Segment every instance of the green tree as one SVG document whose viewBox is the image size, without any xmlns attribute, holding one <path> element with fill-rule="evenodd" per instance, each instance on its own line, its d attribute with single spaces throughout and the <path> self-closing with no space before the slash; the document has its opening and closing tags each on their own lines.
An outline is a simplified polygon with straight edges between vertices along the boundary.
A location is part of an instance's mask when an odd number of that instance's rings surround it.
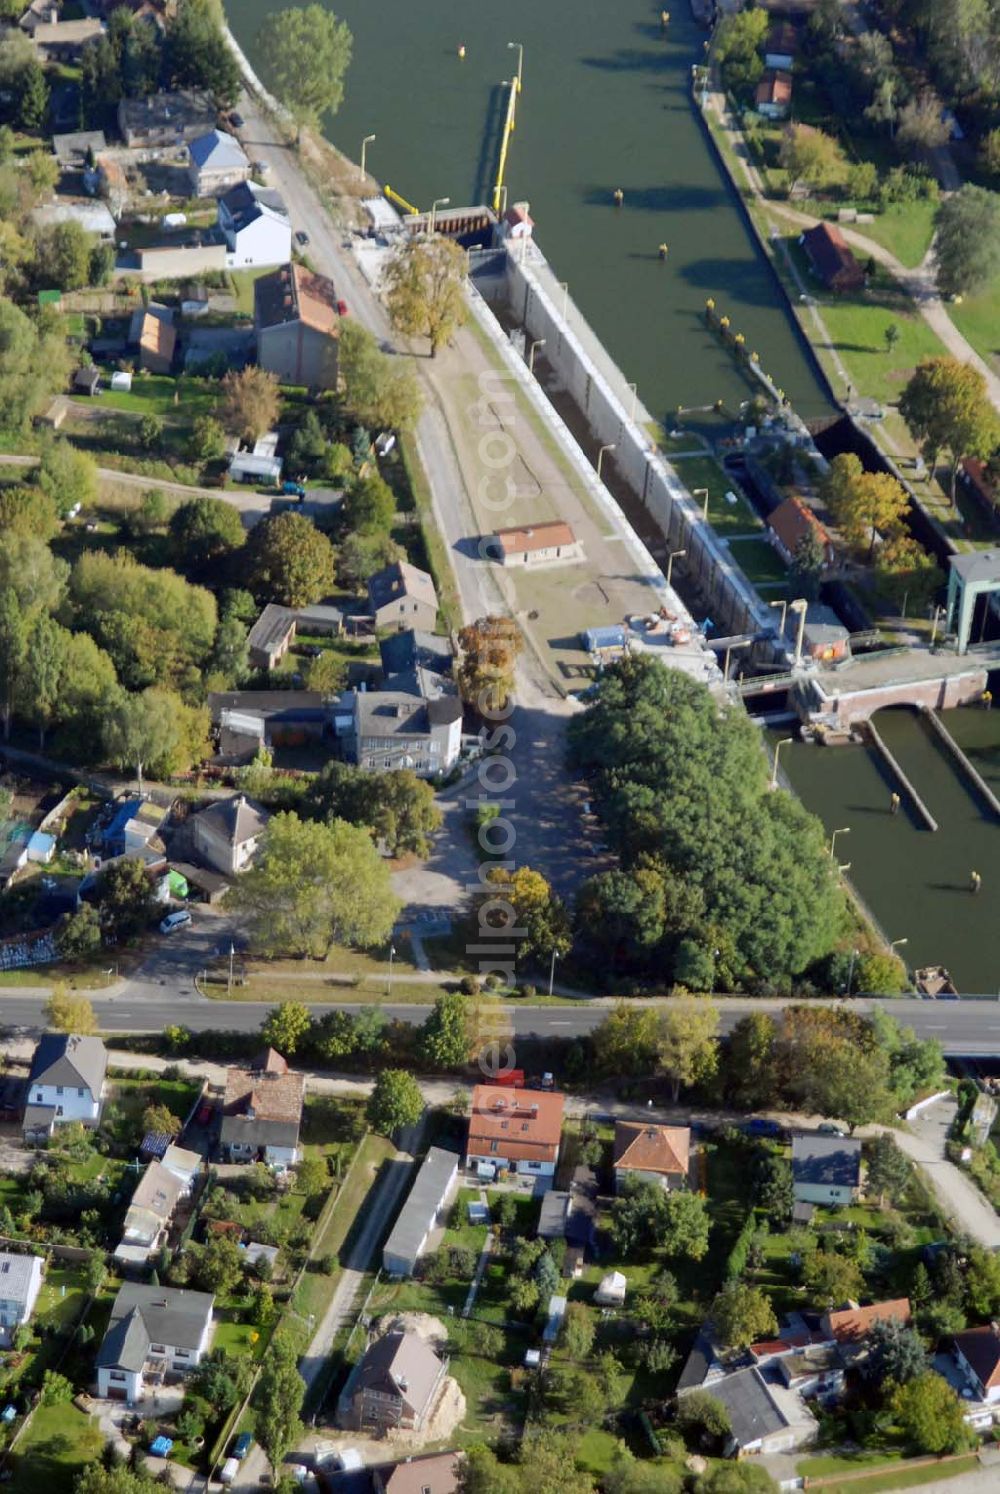
<svg viewBox="0 0 1000 1494">
<path fill-rule="evenodd" d="M 252 443 L 276 424 L 280 408 L 280 393 L 276 375 L 251 363 L 241 370 L 230 370 L 222 380 L 222 397 L 217 414 L 224 429 L 241 440 Z"/>
<path fill-rule="evenodd" d="M 36 227 L 34 234 L 33 280 L 38 289 L 57 289 L 64 292 L 71 292 L 81 289 L 90 283 L 91 255 L 96 243 L 95 236 L 87 231 L 75 220 Z"/>
<path fill-rule="evenodd" d="M 133 858 L 122 858 L 113 862 L 101 872 L 98 884 L 98 906 L 102 929 L 118 943 L 128 943 L 145 931 L 151 922 L 157 906 L 143 862 Z"/>
<path fill-rule="evenodd" d="M 848 1300 L 856 1299 L 863 1293 L 863 1279 L 857 1263 L 848 1257 L 832 1251 L 813 1250 L 806 1255 L 803 1264 L 803 1284 L 809 1297 L 818 1306 L 830 1309 Z"/>
<path fill-rule="evenodd" d="M 572 1301 L 567 1308 L 563 1326 L 562 1346 L 570 1359 L 581 1361 L 588 1359 L 593 1348 L 596 1334 L 596 1325 L 592 1311 L 586 1304 Z"/>
<path fill-rule="evenodd" d="M 898 324 L 894 322 L 891 322 L 884 328 L 883 339 L 887 353 L 891 354 L 899 340 L 900 336 Z"/>
<path fill-rule="evenodd" d="M 825 487 L 825 494 L 835 520 L 849 546 L 870 561 L 879 536 L 886 540 L 899 534 L 903 527 L 909 506 L 909 497 L 903 485 L 888 473 L 862 471 L 856 457 L 840 455 L 833 459 Z"/>
<path fill-rule="evenodd" d="M 286 1057 L 292 1056 L 301 1046 L 312 1026 L 312 1018 L 308 1007 L 300 1003 L 286 1001 L 270 1009 L 261 1027 L 261 1036 L 266 1045 L 275 1049 Z"/>
<path fill-rule="evenodd" d="M 40 751 L 44 751 L 47 733 L 60 703 L 60 688 L 69 634 L 47 615 L 39 614 L 32 621 L 27 634 L 21 681 L 22 689 L 18 701 L 18 713 L 37 727 Z"/>
<path fill-rule="evenodd" d="M 391 529 L 396 515 L 396 500 L 391 488 L 380 476 L 374 474 L 357 480 L 347 491 L 341 504 L 341 517 L 344 524 L 352 531 L 364 533 L 388 533 Z"/>
<path fill-rule="evenodd" d="M 696 1261 L 702 1259 L 707 1251 L 711 1221 L 708 1214 L 704 1198 L 698 1194 L 680 1190 L 667 1193 L 662 1243 L 667 1255 L 683 1256 Z"/>
<path fill-rule="evenodd" d="M 348 26 L 320 4 L 311 4 L 299 9 L 289 9 L 271 13 L 258 34 L 257 47 L 259 56 L 265 60 L 265 81 L 296 122 L 300 136 L 303 125 L 318 129 L 323 119 L 336 113 L 343 99 L 344 78 L 351 59 L 353 40 Z"/>
<path fill-rule="evenodd" d="M 719 1012 L 707 998 L 677 998 L 662 1010 L 658 1023 L 657 1046 L 659 1065 L 670 1082 L 673 1102 L 677 1103 L 681 1089 L 703 1081 L 713 1075 L 717 1066 Z"/>
<path fill-rule="evenodd" d="M 868 1351 L 861 1361 L 860 1367 L 863 1378 L 878 1386 L 890 1383 L 898 1385 L 910 1382 L 928 1369 L 928 1358 L 922 1341 L 916 1330 L 896 1319 L 879 1319 L 872 1326 L 867 1336 Z"/>
<path fill-rule="evenodd" d="M 155 1133 L 174 1137 L 178 1135 L 183 1128 L 183 1121 L 173 1113 L 165 1103 L 155 1102 L 145 1106 L 142 1117 L 142 1128 L 144 1133 Z"/>
<path fill-rule="evenodd" d="M 285 1457 L 302 1432 L 301 1412 L 305 1391 L 305 1383 L 299 1373 L 295 1348 L 288 1338 L 279 1331 L 269 1347 L 258 1383 L 255 1401 L 257 1412 L 255 1427 L 257 1437 L 271 1465 L 272 1475 L 276 1476 Z"/>
<path fill-rule="evenodd" d="M 610 1077 L 629 1075 L 645 1076 L 653 1072 L 657 1058 L 657 1016 L 655 1010 L 620 1001 L 592 1031 L 590 1041 L 596 1069 L 600 1075 Z"/>
<path fill-rule="evenodd" d="M 774 1019 L 768 1013 L 754 1012 L 739 1019 L 727 1039 L 725 1069 L 728 1095 L 739 1108 L 751 1111 L 774 1105 L 779 1098 L 779 1078 L 776 1059 L 777 1030 Z"/>
<path fill-rule="evenodd" d="M 0 490 L 0 530 L 10 530 L 24 534 L 33 534 L 46 543 L 52 539 L 61 527 L 59 514 L 54 500 L 48 493 L 37 487 L 22 485 L 13 485 Z"/>
<path fill-rule="evenodd" d="M 778 1486 L 767 1470 L 750 1462 L 726 1462 L 716 1464 L 698 1477 L 693 1487 L 693 1494 L 777 1494 Z"/>
<path fill-rule="evenodd" d="M 217 0 L 179 0 L 168 21 L 165 40 L 166 69 L 173 86 L 208 90 L 219 109 L 231 108 L 237 101 L 243 83 L 237 61 L 223 34 L 221 7 Z"/>
<path fill-rule="evenodd" d="M 60 958 L 69 963 L 84 963 L 97 954 L 101 947 L 100 922 L 96 908 L 91 904 L 83 904 L 76 912 L 64 915 L 57 926 L 54 937 Z"/>
<path fill-rule="evenodd" d="M 246 550 L 247 580 L 250 587 L 261 600 L 277 602 L 293 607 L 302 607 L 318 601 L 333 588 L 335 573 L 335 553 L 329 540 L 306 516 L 289 511 L 261 520 L 253 529 Z"/>
<path fill-rule="evenodd" d="M 678 1398 L 676 1414 L 677 1423 L 683 1434 L 704 1448 L 720 1444 L 729 1437 L 731 1430 L 730 1418 L 726 1406 L 708 1391 L 695 1389 Z"/>
<path fill-rule="evenodd" d="M 313 780 L 305 802 L 309 812 L 323 819 L 338 819 L 368 827 L 376 841 L 393 857 L 410 852 L 420 856 L 429 855 L 431 834 L 441 826 L 442 814 L 436 803 L 432 787 L 409 770 L 394 770 L 378 773 L 332 761 Z"/>
<path fill-rule="evenodd" d="M 789 123 L 783 132 L 779 156 L 780 164 L 788 173 L 789 193 L 799 183 L 806 183 L 815 188 L 826 189 L 844 182 L 847 177 L 847 162 L 839 142 L 816 127 L 800 123 Z"/>
<path fill-rule="evenodd" d="M 107 761 L 125 771 L 134 771 L 141 787 L 145 772 L 166 774 L 187 769 L 207 755 L 207 710 L 188 707 L 171 691 L 151 687 L 136 695 L 121 694 L 109 704 L 103 723 L 103 745 Z"/>
<path fill-rule="evenodd" d="M 188 452 L 193 461 L 208 463 L 220 460 L 225 455 L 226 445 L 225 432 L 220 422 L 211 415 L 201 414 L 194 418 L 188 448 Z"/>
<path fill-rule="evenodd" d="M 908 101 L 900 110 L 895 138 L 899 146 L 916 154 L 935 150 L 946 143 L 949 133 L 949 127 L 943 116 L 942 100 L 929 88 Z"/>
<path fill-rule="evenodd" d="M 125 552 L 108 553 L 86 549 L 75 563 L 69 580 L 74 625 L 89 632 L 111 657 L 124 686 L 136 692 L 153 685 L 175 687 L 187 693 L 201 692 L 201 670 L 213 647 L 218 619 L 215 597 L 204 587 L 192 585 L 171 569 L 140 566 Z M 169 748 L 156 758 L 163 761 L 176 751 L 180 741 L 179 728 Z"/>
<path fill-rule="evenodd" d="M 352 413 L 363 425 L 372 428 L 407 429 L 415 423 L 421 407 L 421 391 L 414 371 L 405 361 L 382 352 L 372 334 L 356 320 L 350 319 L 341 324 L 338 366 L 345 386 L 346 400 Z"/>
<path fill-rule="evenodd" d="M 60 516 L 64 517 L 76 505 L 87 508 L 92 507 L 96 500 L 98 489 L 97 465 L 93 458 L 63 439 L 52 441 L 43 451 L 38 470 L 38 484 L 54 501 Z"/>
<path fill-rule="evenodd" d="M 2 587 L 0 591 L 0 688 L 2 692 L 2 701 L 5 739 L 9 738 L 14 705 L 23 671 L 27 648 L 28 620 L 12 587 Z"/>
<path fill-rule="evenodd" d="M 972 1246 L 968 1252 L 965 1280 L 966 1302 L 970 1315 L 976 1319 L 994 1320 L 1000 1310 L 1000 1256 L 980 1246 Z"/>
<path fill-rule="evenodd" d="M 301 820 L 294 813 L 274 815 L 264 831 L 254 864 L 228 893 L 226 903 L 247 918 L 255 947 L 266 955 L 325 956 L 336 942 L 367 948 L 387 942 L 400 904 L 392 892 L 388 869 L 364 830 L 336 821 L 327 825 Z"/>
<path fill-rule="evenodd" d="M 486 873 L 487 896 L 483 911 L 477 916 L 480 929 L 519 930 L 516 959 L 528 966 L 543 968 L 551 961 L 553 953 L 558 957 L 565 955 L 571 946 L 570 923 L 565 907 L 542 875 L 528 866 L 517 867 L 512 873 L 497 865 Z"/>
<path fill-rule="evenodd" d="M 337 555 L 337 583 L 346 590 L 356 592 L 363 590 L 372 575 L 389 565 L 406 558 L 405 552 L 399 544 L 388 535 L 381 533 L 360 534 L 354 533 L 344 538 Z"/>
<path fill-rule="evenodd" d="M 326 1159 L 321 1156 L 306 1156 L 296 1166 L 295 1183 L 297 1191 L 304 1193 L 308 1198 L 327 1190 L 330 1184 L 330 1174 Z"/>
<path fill-rule="evenodd" d="M 77 1474 L 72 1486 L 74 1494 L 153 1494 L 156 1486 L 150 1476 L 143 1471 L 120 1465 L 109 1468 L 98 1462 L 92 1462 L 85 1465 Z"/>
<path fill-rule="evenodd" d="M 326 649 L 310 660 L 306 674 L 306 682 L 309 689 L 328 696 L 337 695 L 345 687 L 348 677 L 348 662 L 330 649 Z"/>
<path fill-rule="evenodd" d="M 797 543 L 793 552 L 790 576 L 795 595 L 812 602 L 818 599 L 827 560 L 826 546 L 814 527 L 810 526 Z"/>
<path fill-rule="evenodd" d="M 1000 268 L 1000 195 L 968 183 L 942 200 L 935 217 L 935 244 L 938 288 L 944 296 L 966 295 L 976 291 L 988 283 Z"/>
<path fill-rule="evenodd" d="M 45 1370 L 41 1390 L 41 1405 L 50 1406 L 69 1403 L 73 1396 L 73 1386 L 71 1381 L 64 1376 L 52 1370 Z"/>
<path fill-rule="evenodd" d="M 468 999 L 458 990 L 442 992 L 436 999 L 432 1008 L 420 1029 L 419 1042 L 422 1055 L 434 1067 L 447 1069 L 464 1067 L 468 1062 L 470 1047 L 470 1016 Z"/>
<path fill-rule="evenodd" d="M 424 1101 L 419 1087 L 414 1077 L 405 1070 L 395 1069 L 382 1070 L 378 1076 L 366 1107 L 366 1116 L 373 1130 L 390 1138 L 400 1131 L 415 1126 L 423 1115 Z"/>
<path fill-rule="evenodd" d="M 201 1290 L 221 1296 L 229 1295 L 241 1280 L 243 1273 L 243 1258 L 238 1246 L 230 1237 L 223 1235 L 213 1235 L 198 1254 L 195 1266 L 195 1277 Z"/>
<path fill-rule="evenodd" d="M 246 536 L 238 510 L 223 500 L 203 497 L 188 500 L 180 505 L 170 517 L 169 530 L 172 550 L 177 563 L 192 573 L 214 573 L 220 560 L 240 548 L 244 543 Z"/>
<path fill-rule="evenodd" d="M 711 1310 L 712 1321 L 720 1342 L 724 1347 L 744 1349 L 754 1342 L 774 1335 L 777 1330 L 777 1320 L 769 1298 L 758 1288 L 736 1281 L 728 1282 L 716 1297 Z"/>
<path fill-rule="evenodd" d="M 879 1197 L 879 1207 L 884 1207 L 886 1200 L 896 1203 L 905 1192 L 910 1181 L 912 1170 L 909 1160 L 900 1148 L 890 1132 L 880 1132 L 867 1146 L 867 1190 Z"/>
<path fill-rule="evenodd" d="M 972 1442 L 972 1434 L 964 1420 L 964 1406 L 946 1378 L 929 1369 L 897 1389 L 892 1398 L 892 1410 L 905 1435 L 919 1452 L 931 1454 L 953 1453 L 964 1450 Z"/>
<path fill-rule="evenodd" d="M 715 32 L 713 46 L 714 59 L 719 68 L 724 87 L 742 100 L 749 101 L 763 72 L 763 62 L 759 53 L 768 28 L 768 14 L 763 8 L 751 7 L 743 11 L 724 14 Z"/>
<path fill-rule="evenodd" d="M 409 237 L 390 262 L 383 276 L 385 302 L 394 327 L 408 337 L 425 336 L 429 339 L 431 358 L 463 326 L 468 316 L 468 307 L 465 295 L 465 255 L 460 245 L 451 240 L 437 236 L 432 238 Z"/>
<path fill-rule="evenodd" d="M 0 298 L 0 426 L 9 431 L 18 431 L 41 408 L 48 397 L 66 385 L 70 365 L 68 348 L 61 330 L 44 317 L 34 321 L 10 301 Z"/>
<path fill-rule="evenodd" d="M 464 627 L 459 632 L 460 659 L 456 677 L 463 698 L 481 711 L 499 712 L 505 706 L 513 686 L 517 659 L 524 646 L 523 636 L 517 622 L 508 617 L 486 616 Z"/>
<path fill-rule="evenodd" d="M 46 1025 L 58 1032 L 92 1035 L 98 1031 L 97 1020 L 92 1003 L 86 997 L 71 991 L 64 981 L 56 982 L 44 1008 Z"/>
<path fill-rule="evenodd" d="M 755 1206 L 775 1225 L 785 1225 L 791 1220 L 794 1203 L 794 1190 L 791 1166 L 787 1159 L 772 1152 L 767 1152 L 755 1164 L 753 1172 L 753 1190 Z"/>
<path fill-rule="evenodd" d="M 899 401 L 899 408 L 912 433 L 921 444 L 932 470 L 942 449 L 947 449 L 951 456 L 951 499 L 955 502 L 957 475 L 962 459 L 968 456 L 987 458 L 996 446 L 1000 435 L 996 415 L 987 397 L 984 375 L 976 369 L 949 357 L 922 360 L 906 386 Z"/>
</svg>

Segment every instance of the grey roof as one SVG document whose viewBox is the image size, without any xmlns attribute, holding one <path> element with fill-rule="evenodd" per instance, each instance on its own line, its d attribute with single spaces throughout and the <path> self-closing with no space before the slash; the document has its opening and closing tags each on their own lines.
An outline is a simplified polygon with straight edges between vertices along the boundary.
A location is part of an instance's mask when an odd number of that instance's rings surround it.
<svg viewBox="0 0 1000 1494">
<path fill-rule="evenodd" d="M 170 1218 L 183 1187 L 181 1180 L 158 1161 L 150 1162 L 134 1191 L 128 1213 L 134 1209 L 153 1216 L 164 1222 Z"/>
<path fill-rule="evenodd" d="M 152 1342 L 192 1350 L 198 1347 L 214 1305 L 214 1295 L 190 1290 L 127 1282 L 119 1290 L 112 1310 L 110 1323 L 96 1358 L 97 1368 L 113 1368 L 138 1372 L 143 1369 Z"/>
<path fill-rule="evenodd" d="M 107 1050 L 99 1037 L 72 1034 L 47 1033 L 43 1035 L 36 1046 L 29 1074 L 29 1084 L 59 1085 L 79 1087 L 86 1086 L 95 1098 L 99 1096 L 104 1082 L 108 1063 Z"/>
<path fill-rule="evenodd" d="M 448 638 L 420 630 L 409 629 L 389 636 L 381 641 L 379 645 L 382 667 L 386 677 L 411 670 L 418 666 L 442 673 L 451 668 L 452 660 L 452 648 Z"/>
<path fill-rule="evenodd" d="M 213 723 L 218 724 L 224 710 L 232 710 L 257 714 L 266 719 L 310 719 L 315 712 L 323 712 L 324 700 L 322 693 L 310 691 L 282 690 L 248 691 L 208 692 L 208 703 Z"/>
<path fill-rule="evenodd" d="M 992 550 L 978 551 L 949 557 L 949 567 L 966 583 L 1000 583 L 1000 550 Z"/>
<path fill-rule="evenodd" d="M 436 609 L 438 604 L 437 596 L 431 575 L 405 561 L 396 561 L 371 577 L 368 583 L 368 597 L 372 609 L 376 610 L 400 597 L 409 597 L 422 601 Z"/>
<path fill-rule="evenodd" d="M 715 1360 L 715 1356 L 711 1341 L 705 1330 L 699 1330 L 680 1375 L 676 1387 L 676 1393 L 680 1394 L 687 1390 L 702 1387 Z"/>
<path fill-rule="evenodd" d="M 405 737 L 429 734 L 434 726 L 447 724 L 462 717 L 462 706 L 457 697 L 452 696 L 429 700 L 414 695 L 391 691 L 357 693 L 355 697 L 355 729 L 358 736 L 365 739 L 373 738 L 390 740 L 398 736 Z"/>
<path fill-rule="evenodd" d="M 102 130 L 55 133 L 52 138 L 53 151 L 62 166 L 72 165 L 75 161 L 86 158 L 89 149 L 95 156 L 107 148 L 106 136 Z"/>
<path fill-rule="evenodd" d="M 288 219 L 288 210 L 279 192 L 269 190 L 251 182 L 243 182 L 232 188 L 220 199 L 232 221 L 234 231 L 238 232 L 261 216 L 267 216 Z"/>
<path fill-rule="evenodd" d="M 564 1238 L 570 1210 L 570 1193 L 552 1189 L 543 1196 L 537 1230 L 537 1234 L 544 1238 Z"/>
<path fill-rule="evenodd" d="M 0 1254 L 0 1300 L 9 1301 L 26 1304 L 33 1273 L 33 1263 L 37 1259 L 33 1254 L 17 1255 L 4 1252 Z"/>
<path fill-rule="evenodd" d="M 769 1392 L 766 1382 L 757 1368 L 747 1368 L 725 1376 L 707 1386 L 706 1391 L 725 1406 L 729 1414 L 732 1435 L 739 1447 L 745 1447 L 761 1438 L 780 1431 L 789 1424 Z"/>
<path fill-rule="evenodd" d="M 421 697 L 428 700 L 437 699 L 444 695 L 457 695 L 456 687 L 450 678 L 420 664 L 400 672 L 387 675 L 383 683 L 384 690 Z"/>
<path fill-rule="evenodd" d="M 329 604 L 313 604 L 295 610 L 295 615 L 298 625 L 307 632 L 312 627 L 316 627 L 321 630 L 332 627 L 338 630 L 342 627 L 344 614 L 341 609 Z"/>
<path fill-rule="evenodd" d="M 220 1142 L 225 1147 L 238 1145 L 259 1150 L 266 1147 L 295 1148 L 298 1140 L 299 1123 L 294 1121 L 251 1117 L 244 1114 L 223 1116 L 220 1134 Z"/>
<path fill-rule="evenodd" d="M 224 170 L 238 170 L 248 167 L 249 161 L 238 141 L 235 137 L 217 129 L 213 129 L 191 141 L 188 148 L 192 163 L 199 168 L 206 168 Z"/>
<path fill-rule="evenodd" d="M 456 1173 L 459 1159 L 456 1154 L 439 1147 L 430 1147 L 418 1172 L 409 1195 L 398 1217 L 384 1248 L 384 1255 L 401 1257 L 415 1262 L 430 1224 Z"/>
<path fill-rule="evenodd" d="M 246 642 L 250 650 L 260 650 L 269 654 L 284 646 L 296 624 L 296 614 L 294 610 L 278 604 L 271 603 L 266 605 L 248 633 Z"/>
<path fill-rule="evenodd" d="M 230 799 L 212 804 L 197 815 L 196 819 L 230 845 L 237 846 L 258 836 L 266 826 L 269 817 L 266 811 L 256 806 L 243 795 L 237 795 Z"/>
<path fill-rule="evenodd" d="M 405 1398 L 418 1417 L 426 1411 L 442 1370 L 442 1363 L 426 1341 L 414 1332 L 392 1331 L 375 1341 L 355 1367 L 345 1388 L 344 1395 L 348 1399 L 365 1389 L 375 1390 L 392 1397 Z"/>
<path fill-rule="evenodd" d="M 793 1182 L 802 1184 L 845 1187 L 852 1188 L 859 1186 L 862 1149 L 861 1140 L 824 1135 L 801 1134 L 793 1136 L 792 1147 Z"/>
<path fill-rule="evenodd" d="M 56 1105 L 41 1105 L 29 1103 L 25 1106 L 22 1119 L 22 1132 L 27 1133 L 44 1129 L 50 1131 L 53 1126 L 56 1114 Z"/>
</svg>

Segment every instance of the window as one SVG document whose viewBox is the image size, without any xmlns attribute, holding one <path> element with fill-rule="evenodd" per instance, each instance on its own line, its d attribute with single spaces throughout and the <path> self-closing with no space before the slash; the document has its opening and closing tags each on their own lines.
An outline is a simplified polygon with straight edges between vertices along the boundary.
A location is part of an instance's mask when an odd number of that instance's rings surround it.
<svg viewBox="0 0 1000 1494">
<path fill-rule="evenodd" d="M 111 1371 L 109 1377 L 110 1381 L 117 1383 L 125 1383 L 126 1379 L 125 1373 L 117 1371 Z"/>
<path fill-rule="evenodd" d="M 85 1089 L 82 1087 L 78 1087 L 78 1096 L 83 1099 L 85 1095 Z"/>
<path fill-rule="evenodd" d="M 164 1345 L 152 1344 L 150 1346 L 150 1351 L 152 1354 L 163 1355 L 166 1353 L 166 1349 Z"/>
<path fill-rule="evenodd" d="M 35 1096 L 35 1103 L 43 1103 L 43 1093 L 40 1089 Z"/>
<path fill-rule="evenodd" d="M 56 1086 L 56 1092 L 57 1096 L 62 1096 L 64 1091 L 62 1086 Z"/>
<path fill-rule="evenodd" d="M 491 1153 L 497 1153 L 499 1149 L 499 1144 L 497 1140 L 493 1140 L 490 1144 Z"/>
</svg>

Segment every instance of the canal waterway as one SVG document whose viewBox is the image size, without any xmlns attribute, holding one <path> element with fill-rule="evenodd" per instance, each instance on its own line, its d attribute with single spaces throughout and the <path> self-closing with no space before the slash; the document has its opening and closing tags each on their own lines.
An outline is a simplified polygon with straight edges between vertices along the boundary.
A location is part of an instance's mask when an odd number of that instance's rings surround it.
<svg viewBox="0 0 1000 1494">
<path fill-rule="evenodd" d="M 523 88 L 508 166 L 509 200 L 529 200 L 541 248 L 610 352 L 653 414 L 671 423 L 677 407 L 709 406 L 721 398 L 731 411 L 751 392 L 745 377 L 704 326 L 701 315 L 707 296 L 715 298 L 805 419 L 830 412 L 829 400 L 771 270 L 712 151 L 690 97 L 690 66 L 702 57 L 706 33 L 693 22 L 686 0 L 679 0 L 664 35 L 658 9 L 639 0 L 510 0 L 503 6 L 457 6 L 449 0 L 327 0 L 355 34 L 344 105 L 329 125 L 330 138 L 355 160 L 364 134 L 377 134 L 367 157 L 370 170 L 421 208 L 446 195 L 455 206 L 490 200 L 502 104 L 499 84 L 518 66 L 509 39 L 524 43 Z M 231 0 L 227 10 L 233 31 L 255 65 L 261 61 L 254 42 L 271 0 Z M 620 210 L 612 202 L 618 186 L 626 194 Z M 661 242 L 670 246 L 665 263 L 657 252 Z"/>
<path fill-rule="evenodd" d="M 782 749 L 781 766 L 804 803 L 822 818 L 828 830 L 849 827 L 836 841 L 837 858 L 852 865 L 848 874 L 889 940 L 908 939 L 900 951 L 910 968 L 944 963 L 962 991 L 971 994 L 1000 994 L 1000 824 L 913 709 L 880 710 L 874 720 L 884 741 L 939 824 L 937 832 L 929 832 L 904 800 L 897 815 L 889 813 L 893 782 L 873 752 L 861 746 L 827 748 L 796 742 Z M 996 794 L 1000 789 L 1000 711 L 964 708 L 942 713 L 940 719 Z M 970 892 L 970 874 L 976 869 L 983 879 L 980 893 Z"/>
</svg>

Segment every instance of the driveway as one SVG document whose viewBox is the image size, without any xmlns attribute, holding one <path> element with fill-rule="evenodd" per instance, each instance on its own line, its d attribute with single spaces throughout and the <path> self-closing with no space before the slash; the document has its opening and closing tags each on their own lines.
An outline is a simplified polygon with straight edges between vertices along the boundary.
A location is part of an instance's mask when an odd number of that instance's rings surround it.
<svg viewBox="0 0 1000 1494">
<path fill-rule="evenodd" d="M 901 1149 L 921 1168 L 942 1208 L 958 1227 L 988 1249 L 1000 1249 L 1000 1218 L 990 1203 L 965 1173 L 945 1157 L 945 1143 L 957 1110 L 957 1102 L 950 1096 L 928 1107 L 910 1123 L 910 1131 L 897 1130 L 893 1133 Z"/>
</svg>

